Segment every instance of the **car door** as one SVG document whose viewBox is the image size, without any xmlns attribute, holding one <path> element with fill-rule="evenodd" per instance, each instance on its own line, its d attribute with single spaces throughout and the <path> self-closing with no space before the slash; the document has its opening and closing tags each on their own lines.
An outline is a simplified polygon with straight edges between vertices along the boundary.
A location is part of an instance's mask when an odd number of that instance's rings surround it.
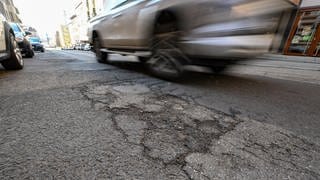
<svg viewBox="0 0 320 180">
<path fill-rule="evenodd" d="M 143 32 L 141 31 L 143 27 L 139 27 L 143 24 L 140 24 L 139 15 L 140 10 L 144 7 L 146 1 L 148 0 L 128 0 L 124 1 L 116 7 L 112 13 L 111 17 L 112 27 L 112 36 L 110 40 L 112 46 L 115 47 L 125 48 L 128 47 L 128 48 L 135 47 L 139 47 L 141 43 L 139 43 Z"/>
<path fill-rule="evenodd" d="M 104 13 L 98 21 L 97 24 L 97 28 L 99 32 L 100 37 L 102 41 L 102 46 L 105 47 L 109 48 L 113 46 L 115 44 L 115 40 L 114 36 L 118 35 L 117 34 L 117 30 L 114 29 L 114 24 L 113 26 L 114 21 L 114 17 L 120 9 L 119 8 L 126 4 L 127 4 L 128 0 L 112 0 L 110 1 L 109 2 L 109 6 L 111 6 L 111 10 L 110 10 Z"/>
</svg>

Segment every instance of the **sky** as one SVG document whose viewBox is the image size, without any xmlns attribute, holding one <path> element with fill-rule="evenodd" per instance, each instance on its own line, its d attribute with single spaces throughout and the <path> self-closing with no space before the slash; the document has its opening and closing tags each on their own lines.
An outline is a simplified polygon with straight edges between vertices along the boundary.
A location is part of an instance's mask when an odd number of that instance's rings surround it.
<svg viewBox="0 0 320 180">
<path fill-rule="evenodd" d="M 70 11 L 71 8 L 72 10 L 72 6 L 73 0 L 13 0 L 15 5 L 20 11 L 20 17 L 25 25 L 31 26 L 37 29 L 40 35 L 44 37 L 47 32 L 52 38 L 58 29 L 60 25 L 64 23 L 64 10 Z"/>
</svg>

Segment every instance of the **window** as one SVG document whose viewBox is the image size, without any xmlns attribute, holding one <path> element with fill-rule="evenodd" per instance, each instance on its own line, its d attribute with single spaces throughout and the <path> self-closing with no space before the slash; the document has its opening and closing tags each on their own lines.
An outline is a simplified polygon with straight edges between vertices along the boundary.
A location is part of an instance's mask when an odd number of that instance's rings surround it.
<svg viewBox="0 0 320 180">
<path fill-rule="evenodd" d="M 117 8 L 122 6 L 128 3 L 129 2 L 131 2 L 131 0 L 111 0 L 107 1 L 106 9 L 108 10 Z"/>
<path fill-rule="evenodd" d="M 10 24 L 14 32 L 21 32 L 20 28 L 16 25 L 16 24 L 12 23 Z"/>
</svg>

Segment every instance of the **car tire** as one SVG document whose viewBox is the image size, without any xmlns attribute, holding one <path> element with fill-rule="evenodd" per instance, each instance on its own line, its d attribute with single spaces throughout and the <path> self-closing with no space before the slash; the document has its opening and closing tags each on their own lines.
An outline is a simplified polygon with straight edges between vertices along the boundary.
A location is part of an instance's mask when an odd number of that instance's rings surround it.
<svg viewBox="0 0 320 180">
<path fill-rule="evenodd" d="M 155 29 L 161 31 L 156 31 L 154 35 L 153 42 L 151 49 L 152 53 L 151 57 L 146 61 L 146 65 L 150 72 L 157 77 L 162 78 L 168 80 L 177 80 L 183 77 L 184 73 L 183 66 L 187 63 L 187 59 L 178 46 L 179 36 L 180 38 L 180 32 L 179 32 L 175 22 L 169 22 L 170 24 L 166 23 L 161 25 L 156 25 Z M 160 26 L 166 27 L 165 29 Z"/>
<path fill-rule="evenodd" d="M 9 35 L 10 45 L 10 58 L 6 60 L 1 63 L 5 69 L 10 70 L 18 70 L 23 69 L 24 65 L 24 60 L 23 60 L 21 52 L 17 42 L 16 41 L 14 36 L 11 32 Z"/>
<path fill-rule="evenodd" d="M 33 58 L 34 56 L 35 55 L 33 50 L 31 49 L 27 52 L 26 57 L 29 58 Z"/>
<path fill-rule="evenodd" d="M 97 62 L 102 63 L 109 63 L 108 59 L 108 55 L 109 56 L 107 52 L 102 52 L 101 49 L 102 46 L 101 45 L 100 38 L 97 36 L 95 36 L 93 40 L 93 49 L 95 53 Z"/>
</svg>

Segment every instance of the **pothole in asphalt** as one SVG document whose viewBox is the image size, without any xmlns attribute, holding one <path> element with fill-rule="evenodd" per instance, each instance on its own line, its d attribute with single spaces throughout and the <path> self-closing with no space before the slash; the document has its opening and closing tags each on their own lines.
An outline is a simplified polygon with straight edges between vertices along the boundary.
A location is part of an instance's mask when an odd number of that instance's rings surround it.
<svg viewBox="0 0 320 180">
<path fill-rule="evenodd" d="M 234 129 L 235 126 L 240 123 L 240 120 L 229 116 L 223 113 L 213 110 L 207 108 L 171 95 L 164 95 L 150 90 L 147 86 L 140 84 L 122 84 L 114 86 L 97 84 L 88 86 L 82 90 L 82 94 L 96 106 L 98 105 L 100 109 L 113 113 L 112 120 L 116 130 L 120 131 L 127 143 L 132 143 L 143 147 L 144 151 L 142 155 L 152 160 L 161 162 L 165 164 L 176 164 L 184 166 L 185 158 L 188 154 L 196 152 L 203 153 L 209 152 L 211 143 L 226 133 Z"/>
<path fill-rule="evenodd" d="M 149 88 L 143 85 L 131 85 L 127 86 L 115 86 L 113 89 L 121 93 L 136 94 L 142 94 L 147 93 L 151 90 Z"/>
</svg>

